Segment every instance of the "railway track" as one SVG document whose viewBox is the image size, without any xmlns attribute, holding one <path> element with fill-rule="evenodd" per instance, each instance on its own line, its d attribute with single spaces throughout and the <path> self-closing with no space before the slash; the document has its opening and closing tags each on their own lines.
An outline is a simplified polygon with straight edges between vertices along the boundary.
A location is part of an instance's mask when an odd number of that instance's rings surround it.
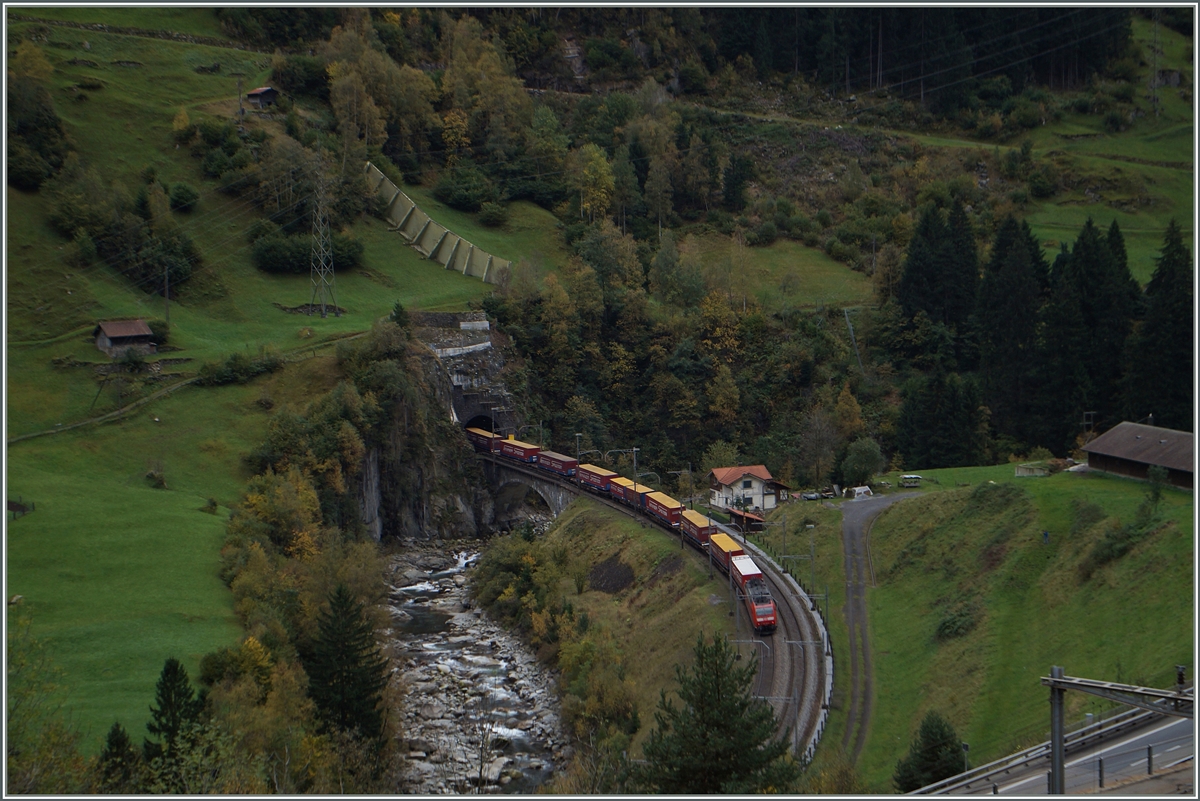
<svg viewBox="0 0 1200 801">
<path fill-rule="evenodd" d="M 803 759 L 810 759 L 824 727 L 832 683 L 832 656 L 827 652 L 828 642 L 823 625 L 803 591 L 768 555 L 751 542 L 745 542 L 744 547 L 762 571 L 776 602 L 777 631 L 766 637 L 755 634 L 743 606 L 734 600 L 735 615 L 740 615 L 736 640 L 755 649 L 760 655 L 760 667 L 756 680 L 755 695 L 769 700 L 780 722 L 780 734 L 788 733 L 794 754 Z M 524 465 L 518 462 L 481 454 L 480 458 L 539 479 L 560 484 L 647 525 L 682 538 L 681 532 L 668 530 L 625 504 L 592 492 L 583 492 L 577 484 L 548 471 Z M 698 560 L 703 558 L 695 549 L 688 547 Z M 739 536 L 722 526 L 718 526 L 731 536 Z"/>
</svg>

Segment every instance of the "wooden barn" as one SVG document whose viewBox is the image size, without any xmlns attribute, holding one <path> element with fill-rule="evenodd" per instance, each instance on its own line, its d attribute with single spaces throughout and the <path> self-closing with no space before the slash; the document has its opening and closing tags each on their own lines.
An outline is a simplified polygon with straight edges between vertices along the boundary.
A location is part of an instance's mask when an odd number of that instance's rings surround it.
<svg viewBox="0 0 1200 801">
<path fill-rule="evenodd" d="M 1169 484 L 1192 490 L 1194 477 L 1194 437 L 1193 433 L 1128 422 L 1122 422 L 1083 447 L 1087 453 L 1089 468 L 1143 479 L 1147 478 L 1149 467 L 1157 465 L 1167 469 Z"/>
<path fill-rule="evenodd" d="M 119 357 L 132 348 L 143 354 L 157 352 L 153 333 L 145 321 L 141 319 L 133 320 L 101 321 L 93 331 L 96 347 L 111 357 Z"/>
<path fill-rule="evenodd" d="M 261 109 L 274 104 L 278 98 L 279 92 L 270 86 L 257 88 L 247 93 L 247 100 L 253 107 Z"/>
</svg>

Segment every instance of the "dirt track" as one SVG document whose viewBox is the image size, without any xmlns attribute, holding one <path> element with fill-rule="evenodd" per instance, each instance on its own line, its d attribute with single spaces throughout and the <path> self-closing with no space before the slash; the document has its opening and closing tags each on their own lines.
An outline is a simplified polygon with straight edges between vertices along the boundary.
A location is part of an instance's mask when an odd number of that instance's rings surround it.
<svg viewBox="0 0 1200 801">
<path fill-rule="evenodd" d="M 873 692 L 870 645 L 868 638 L 866 588 L 874 585 L 874 571 L 870 559 L 868 536 L 871 524 L 881 511 L 895 502 L 918 493 L 902 493 L 842 502 L 844 560 L 846 572 L 846 603 L 844 609 L 848 630 L 849 664 L 851 685 L 847 721 L 842 740 L 842 749 L 852 761 L 856 761 L 864 747 L 872 706 Z"/>
</svg>

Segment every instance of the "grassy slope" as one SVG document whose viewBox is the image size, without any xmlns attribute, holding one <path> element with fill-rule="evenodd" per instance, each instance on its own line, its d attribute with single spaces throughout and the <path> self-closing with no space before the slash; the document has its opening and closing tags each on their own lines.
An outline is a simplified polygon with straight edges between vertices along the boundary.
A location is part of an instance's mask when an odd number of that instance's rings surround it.
<svg viewBox="0 0 1200 801">
<path fill-rule="evenodd" d="M 1037 679 L 1053 664 L 1065 666 L 1069 674 L 1161 685 L 1170 684 L 1174 664 L 1192 665 L 1194 642 L 1191 617 L 1179 614 L 1181 600 L 1193 597 L 1192 494 L 1168 490 L 1161 514 L 1167 526 L 1080 585 L 1077 566 L 1105 524 L 1071 535 L 1071 500 L 1078 497 L 1100 506 L 1110 517 L 1131 520 L 1146 485 L 1101 474 L 1061 474 L 1048 478 L 1015 481 L 1029 500 L 1003 509 L 974 513 L 968 508 L 971 489 L 957 485 L 1012 481 L 1012 466 L 1005 466 L 927 472 L 943 482 L 922 498 L 905 501 L 885 512 L 871 531 L 871 549 L 879 584 L 869 595 L 872 644 L 875 656 L 875 712 L 860 768 L 868 782 L 878 790 L 890 789 L 890 775 L 924 713 L 933 707 L 948 715 L 971 748 L 972 763 L 979 764 L 1043 738 L 1048 727 L 1044 690 Z M 970 634 L 938 645 L 933 634 L 949 602 L 976 594 L 987 612 Z M 923 536 L 925 552 L 907 569 L 892 570 L 903 550 Z M 1007 535 L 1007 550 L 993 567 L 983 554 L 988 545 Z M 1069 696 L 1071 714 L 1100 710 L 1083 696 Z M 1052 531 L 1050 546 L 1042 545 L 1041 531 Z"/>
<path fill-rule="evenodd" d="M 594 566 L 618 552 L 620 560 L 632 568 L 636 581 L 627 589 L 614 594 L 588 589 L 579 597 L 570 578 L 563 578 L 562 591 L 578 611 L 586 610 L 593 626 L 602 625 L 614 634 L 625 655 L 629 675 L 636 687 L 635 695 L 642 726 L 633 742 L 637 749 L 654 726 L 654 713 L 661 689 L 675 685 L 675 664 L 691 664 L 692 651 L 699 633 L 735 636 L 722 576 L 709 580 L 707 565 L 693 548 L 680 548 L 679 540 L 661 530 L 610 510 L 589 499 L 579 499 L 562 513 L 547 536 L 548 546 L 565 543 L 570 546 L 572 558 Z M 683 569 L 655 577 L 655 569 L 660 563 L 683 554 Z"/>
<path fill-rule="evenodd" d="M 64 684 L 71 689 L 70 707 L 88 735 L 84 747 L 95 750 L 113 720 L 120 720 L 134 736 L 141 730 L 163 660 L 174 654 L 195 677 L 201 655 L 240 638 L 230 595 L 217 576 L 217 559 L 229 506 L 237 501 L 250 474 L 240 459 L 260 441 L 269 416 L 257 401 L 267 395 L 280 407 L 300 408 L 314 395 L 332 388 L 339 377 L 333 356 L 327 355 L 301 362 L 251 385 L 187 390 L 145 406 L 120 422 L 21 442 L 8 447 L 8 495 L 35 501 L 37 511 L 9 524 L 7 541 L 8 593 L 22 594 L 33 614 L 36 633 L 50 639 L 55 659 L 65 669 Z M 143 476 L 152 465 L 164 470 L 168 490 L 152 489 Z M 211 497 L 222 506 L 216 516 L 199 511 Z"/>
</svg>

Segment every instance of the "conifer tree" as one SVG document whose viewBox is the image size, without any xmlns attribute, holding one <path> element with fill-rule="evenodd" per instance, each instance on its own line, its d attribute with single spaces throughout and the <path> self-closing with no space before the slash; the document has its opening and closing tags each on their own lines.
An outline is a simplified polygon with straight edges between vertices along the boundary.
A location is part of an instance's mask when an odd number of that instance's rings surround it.
<svg viewBox="0 0 1200 801">
<path fill-rule="evenodd" d="M 1036 345 L 1036 321 L 1040 303 L 1041 284 L 1037 274 L 1045 275 L 1044 261 L 1032 262 L 1027 242 L 1017 222 L 1010 216 L 1000 226 L 993 249 L 979 286 L 973 323 L 979 350 L 979 365 L 985 402 L 992 413 L 992 423 L 997 431 L 1023 439 L 1029 437 L 1025 422 L 1034 390 L 1033 374 Z"/>
<path fill-rule="evenodd" d="M 788 736 L 775 737 L 778 723 L 769 704 L 753 697 L 754 660 L 739 666 L 737 651 L 722 639 L 714 638 L 710 645 L 701 634 L 694 649 L 695 661 L 691 668 L 676 667 L 680 707 L 662 691 L 656 715 L 656 727 L 650 734 L 643 749 L 647 762 L 632 769 L 633 784 L 641 791 L 672 794 L 784 792 L 798 779 L 799 765 L 788 755 Z"/>
<path fill-rule="evenodd" d="M 98 791 L 102 793 L 123 794 L 134 794 L 142 791 L 146 773 L 145 766 L 141 755 L 134 746 L 126 731 L 119 722 L 115 722 L 109 731 L 100 755 L 97 767 L 98 777 Z"/>
<path fill-rule="evenodd" d="M 936 711 L 930 711 L 923 720 L 907 756 L 898 762 L 893 778 L 898 793 L 907 793 L 957 774 L 962 771 L 963 763 L 958 736 L 951 724 Z"/>
<path fill-rule="evenodd" d="M 155 705 L 150 706 L 151 720 L 145 727 L 151 734 L 159 738 L 158 742 L 146 740 L 143 747 L 147 763 L 159 756 L 170 756 L 179 733 L 184 726 L 197 720 L 203 708 L 203 698 L 198 696 L 190 683 L 187 671 L 177 659 L 171 657 L 166 660 L 156 686 Z"/>
<path fill-rule="evenodd" d="M 1109 237 L 1103 236 L 1089 217 L 1060 269 L 1058 279 L 1073 282 L 1078 297 L 1080 316 L 1078 321 L 1086 335 L 1086 343 L 1079 356 L 1088 375 L 1092 391 L 1085 402 L 1096 412 L 1096 424 L 1103 429 L 1115 424 L 1120 405 L 1121 356 L 1140 304 L 1140 290 L 1125 265 L 1110 249 Z"/>
<path fill-rule="evenodd" d="M 1195 343 L 1193 277 L 1191 256 L 1183 242 L 1179 226 L 1174 219 L 1169 224 L 1155 271 L 1146 289 L 1147 303 L 1146 317 L 1139 330 L 1131 339 L 1125 388 L 1126 417 L 1139 421 L 1153 412 L 1155 425 L 1189 431 L 1193 430 L 1194 388 L 1192 381 Z"/>
<path fill-rule="evenodd" d="M 1063 455 L 1073 447 L 1075 434 L 1079 431 L 1083 413 L 1092 394 L 1091 382 L 1086 365 L 1087 332 L 1079 323 L 1082 313 L 1077 287 L 1071 280 L 1059 280 L 1039 318 L 1035 380 L 1039 392 L 1031 404 L 1031 439 L 1055 453 Z"/>
<path fill-rule="evenodd" d="M 346 731 L 357 731 L 365 738 L 377 738 L 382 734 L 383 724 L 381 708 L 382 694 L 387 682 L 387 662 L 380 652 L 373 629 L 362 605 L 353 598 L 344 584 L 338 584 L 329 600 L 329 606 L 319 614 L 318 633 L 305 667 L 309 675 L 309 694 L 317 707 L 318 715 L 326 727 Z"/>
<path fill-rule="evenodd" d="M 971 225 L 961 200 L 956 200 L 949 214 L 946 238 L 942 246 L 946 249 L 944 260 L 946 271 L 939 282 L 938 293 L 942 300 L 943 322 L 957 331 L 959 335 L 965 333 L 970 316 L 974 309 L 979 276 L 978 254 Z"/>
<path fill-rule="evenodd" d="M 897 295 L 906 318 L 912 318 L 920 311 L 924 311 L 934 323 L 944 322 L 942 305 L 938 298 L 941 288 L 938 283 L 945 272 L 943 263 L 947 236 L 947 229 L 937 209 L 932 207 L 922 215 L 909 244 L 901 278 L 897 290 Z"/>
</svg>

